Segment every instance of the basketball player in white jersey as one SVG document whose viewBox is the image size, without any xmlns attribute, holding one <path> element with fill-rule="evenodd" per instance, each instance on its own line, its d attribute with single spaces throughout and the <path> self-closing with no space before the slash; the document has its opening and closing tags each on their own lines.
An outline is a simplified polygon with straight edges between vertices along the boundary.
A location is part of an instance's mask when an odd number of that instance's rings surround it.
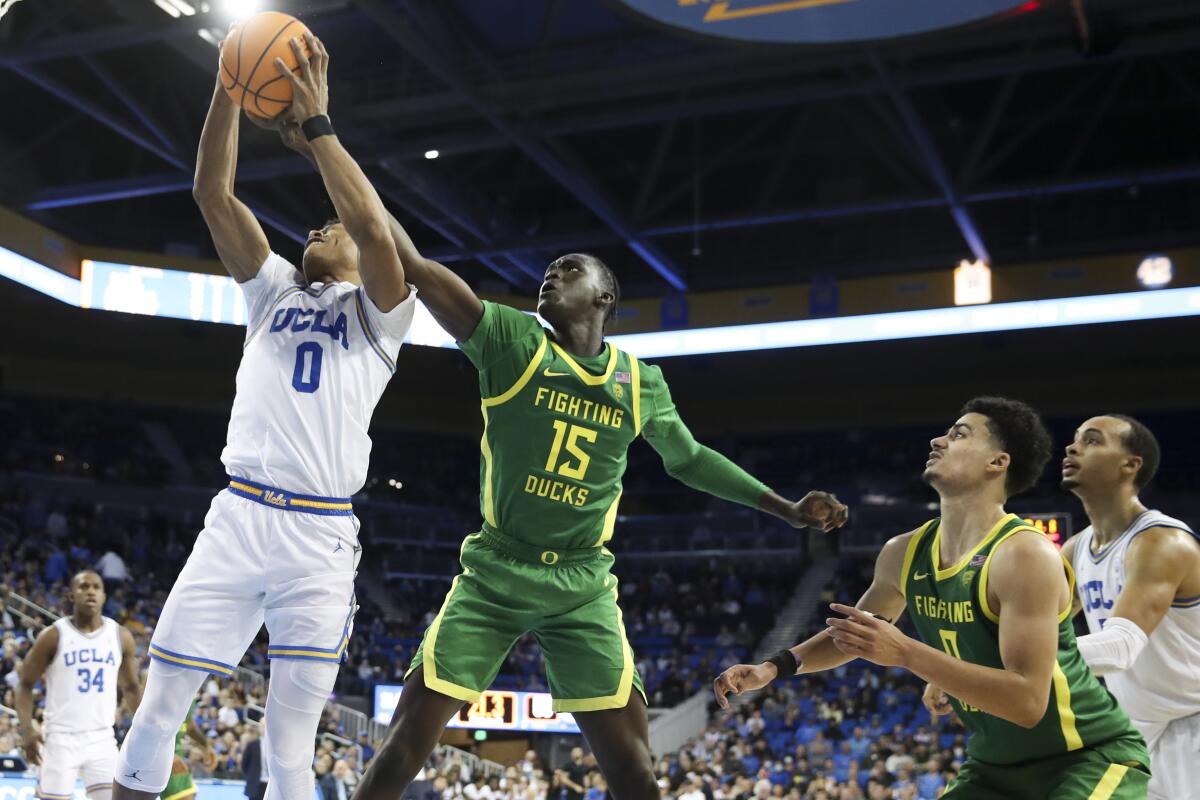
<svg viewBox="0 0 1200 800">
<path fill-rule="evenodd" d="M 230 676 L 265 620 L 270 637 L 271 670 L 263 754 L 270 776 L 267 799 L 307 800 L 315 794 L 312 768 L 315 734 L 351 632 L 359 532 L 350 499 L 365 482 L 371 443 L 367 431 L 374 408 L 395 369 L 395 359 L 413 318 L 417 293 L 406 284 L 380 197 L 334 134 L 327 114 L 327 54 L 319 40 L 308 38 L 311 59 L 301 56 L 302 76 L 294 80 L 293 111 L 302 122 L 326 189 L 341 220 L 310 232 L 299 270 L 271 250 L 258 221 L 233 192 L 240 111 L 217 82 L 201 138 L 193 193 L 207 223 L 220 258 L 246 295 L 248 326 L 223 461 L 230 478 L 229 487 L 215 497 L 190 556 L 166 602 L 150 646 L 151 661 L 143 703 L 122 746 L 114 791 L 115 798 L 153 798 L 167 786 L 175 735 L 207 673 Z"/>
<path fill-rule="evenodd" d="M 1062 551 L 1077 573 L 1077 608 L 1083 609 L 1090 633 L 1078 639 L 1079 651 L 1095 673 L 1104 676 L 1108 687 L 1148 742 L 1152 775 L 1148 796 L 1157 800 L 1200 800 L 1200 538 L 1187 524 L 1143 505 L 1137 495 L 1153 478 L 1159 463 L 1159 446 L 1153 434 L 1141 422 L 1120 414 L 1090 418 L 1079 427 L 1063 461 L 1062 486 L 1081 499 L 1091 525 L 1068 541 Z"/>
<path fill-rule="evenodd" d="M 141 694 L 134 638 L 127 629 L 101 613 L 106 597 L 101 575 L 87 569 L 73 576 L 67 598 L 72 605 L 72 616 L 59 619 L 39 634 L 22 665 L 15 701 L 26 759 L 40 769 L 36 796 L 48 800 L 68 800 L 74 796 L 77 777 L 82 781 L 90 798 L 109 798 L 118 755 L 114 731 L 119 690 L 129 714 L 136 712 Z M 45 708 L 41 732 L 33 723 L 34 688 L 39 681 L 44 682 Z"/>
</svg>

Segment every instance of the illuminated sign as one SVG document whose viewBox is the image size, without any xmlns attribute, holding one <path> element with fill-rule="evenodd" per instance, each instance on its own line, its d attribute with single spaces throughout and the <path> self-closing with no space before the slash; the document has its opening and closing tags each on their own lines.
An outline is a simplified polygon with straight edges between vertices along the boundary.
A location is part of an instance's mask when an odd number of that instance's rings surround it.
<svg viewBox="0 0 1200 800">
<path fill-rule="evenodd" d="M 1071 515 L 1066 513 L 1046 513 L 1042 514 L 1028 514 L 1023 517 L 1025 522 L 1043 533 L 1060 548 L 1073 534 L 1073 524 Z"/>
<path fill-rule="evenodd" d="M 1200 287 L 1174 289 L 863 315 L 617 335 L 608 340 L 641 359 L 852 343 L 1194 316 L 1200 315 Z M 232 278 L 172 270 L 84 261 L 82 282 L 0 247 L 0 275 L 73 306 L 229 324 L 244 324 L 244 303 Z M 407 343 L 449 348 L 456 344 L 438 324 L 419 300 Z"/>
<path fill-rule="evenodd" d="M 953 272 L 954 294 L 955 306 L 986 304 L 992 302 L 992 269 L 982 261 L 969 262 L 963 259 Z"/>
<path fill-rule="evenodd" d="M 660 23 L 702 34 L 743 40 L 788 43 L 825 43 L 895 38 L 964 24 L 1029 5 L 1021 0 L 885 0 L 621 0 L 626 6 Z"/>
<path fill-rule="evenodd" d="M 553 711 L 551 694 L 543 692 L 533 692 L 498 690 L 487 690 L 476 703 L 464 706 L 448 723 L 448 727 L 471 729 L 506 730 L 532 732 L 580 733 L 572 714 Z M 375 720 L 383 724 L 389 724 L 402 692 L 402 685 L 380 685 L 375 686 Z"/>
</svg>

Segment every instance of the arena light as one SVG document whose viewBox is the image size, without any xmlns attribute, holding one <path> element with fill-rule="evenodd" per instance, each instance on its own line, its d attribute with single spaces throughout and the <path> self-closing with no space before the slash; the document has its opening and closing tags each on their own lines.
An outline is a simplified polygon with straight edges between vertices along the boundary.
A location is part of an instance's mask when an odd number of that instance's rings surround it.
<svg viewBox="0 0 1200 800">
<path fill-rule="evenodd" d="M 864 315 L 618 335 L 609 338 L 616 345 L 642 358 L 655 358 L 827 345 L 1196 316 L 1200 316 L 1200 287 L 1174 289 Z M 245 324 L 245 305 L 231 277 L 85 260 L 79 281 L 0 246 L 0 275 L 76 307 L 227 324 Z M 454 340 L 438 324 L 419 301 L 407 343 L 447 348 L 455 347 Z"/>
<path fill-rule="evenodd" d="M 1168 256 L 1160 254 L 1153 254 L 1148 256 L 1140 263 L 1136 273 L 1139 283 L 1147 289 L 1160 289 L 1170 285 L 1174 276 L 1173 262 Z"/>
<path fill-rule="evenodd" d="M 432 150 L 428 150 L 424 153 L 424 157 L 429 160 L 437 159 L 440 155 L 439 151 L 435 149 L 430 149 Z"/>
<path fill-rule="evenodd" d="M 229 16 L 235 19 L 241 19 L 254 13 L 259 10 L 259 4 L 258 0 L 223 0 L 221 7 L 224 12 Z"/>
<path fill-rule="evenodd" d="M 956 306 L 986 304 L 992 302 L 992 270 L 985 262 L 979 260 L 972 262 L 962 260 L 953 272 L 954 296 L 954 302 Z"/>
</svg>

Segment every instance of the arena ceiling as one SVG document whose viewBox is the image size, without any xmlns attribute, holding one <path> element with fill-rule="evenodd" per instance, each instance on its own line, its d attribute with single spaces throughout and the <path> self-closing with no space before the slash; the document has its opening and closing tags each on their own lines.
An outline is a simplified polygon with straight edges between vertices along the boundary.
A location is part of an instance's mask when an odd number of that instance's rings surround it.
<svg viewBox="0 0 1200 800">
<path fill-rule="evenodd" d="M 425 253 L 455 264 L 477 285 L 532 290 L 550 256 L 573 248 L 597 252 L 615 268 L 630 295 L 743 287 L 950 265 L 976 255 L 995 264 L 1127 250 L 1151 250 L 1200 241 L 1200 17 L 1194 0 L 1032 0 L 1013 13 L 964 28 L 898 41 L 816 47 L 752 45 L 673 32 L 625 10 L 616 0 L 280 0 L 269 7 L 299 15 L 325 42 L 331 54 L 331 115 L 342 138 Z M 218 64 L 213 39 L 230 21 L 216 0 L 214 10 L 172 17 L 152 0 L 23 0 L 0 19 L 0 203 L 88 244 L 211 256 L 211 245 L 189 193 L 195 149 Z M 275 247 L 286 252 L 331 210 L 310 168 L 266 133 L 243 125 L 238 190 L 266 222 Z"/>
</svg>

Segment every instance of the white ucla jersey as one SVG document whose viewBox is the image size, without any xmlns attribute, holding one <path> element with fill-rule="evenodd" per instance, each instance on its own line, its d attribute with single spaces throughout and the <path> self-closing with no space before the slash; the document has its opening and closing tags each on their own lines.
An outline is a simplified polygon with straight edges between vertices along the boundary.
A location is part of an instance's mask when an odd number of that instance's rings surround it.
<svg viewBox="0 0 1200 800">
<path fill-rule="evenodd" d="M 1148 643 L 1131 669 L 1104 676 L 1107 686 L 1130 716 L 1138 722 L 1164 722 L 1200 713 L 1200 598 L 1177 598 L 1148 639 Z M 1097 552 L 1093 545 L 1093 530 L 1090 526 L 1080 533 L 1073 556 L 1077 585 L 1089 630 L 1098 633 L 1109 618 L 1126 583 L 1126 557 L 1130 543 L 1141 533 L 1155 527 L 1177 528 L 1196 535 L 1186 523 L 1154 510 L 1148 510 L 1137 517 L 1119 537 Z"/>
<path fill-rule="evenodd" d="M 254 279 L 241 283 L 247 306 L 248 325 L 243 357 L 237 375 L 235 397 L 222 461 L 229 474 L 302 494 L 346 498 L 357 492 L 365 482 L 371 445 L 367 430 L 375 407 L 395 369 L 395 359 L 412 322 L 416 301 L 416 290 L 390 312 L 382 313 L 360 288 L 348 282 L 305 285 L 295 266 L 271 252 Z"/>
<path fill-rule="evenodd" d="M 47 733 L 84 733 L 114 728 L 117 707 L 118 672 L 122 662 L 122 652 L 119 623 L 103 616 L 101 627 L 89 634 L 79 631 L 68 616 L 57 620 L 54 625 L 58 633 L 58 646 L 54 657 L 44 674 L 45 694 L 44 720 Z"/>
</svg>

